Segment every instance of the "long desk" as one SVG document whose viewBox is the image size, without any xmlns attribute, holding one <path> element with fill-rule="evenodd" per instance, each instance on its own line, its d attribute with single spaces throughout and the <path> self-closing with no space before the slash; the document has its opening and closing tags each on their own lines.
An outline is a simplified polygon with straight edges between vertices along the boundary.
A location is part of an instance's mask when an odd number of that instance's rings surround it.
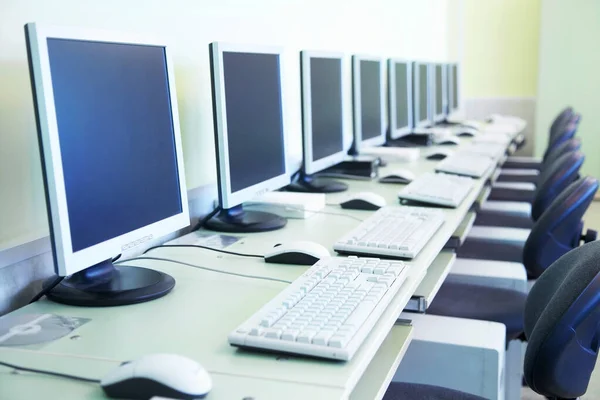
<svg viewBox="0 0 600 400">
<path fill-rule="evenodd" d="M 238 277 L 162 261 L 150 260 L 135 260 L 126 264 L 147 267 L 166 272 L 176 279 L 177 285 L 170 295 L 152 302 L 116 308 L 82 308 L 66 306 L 43 300 L 18 310 L 13 314 L 44 313 L 90 318 L 90 322 L 80 327 L 72 334 L 38 348 L 17 350 L 0 348 L 0 359 L 32 367 L 91 377 L 100 377 L 123 361 L 137 358 L 145 354 L 166 352 L 185 355 L 200 362 L 212 376 L 215 385 L 207 399 L 358 399 L 381 398 L 411 340 L 411 327 L 396 320 L 415 293 L 431 301 L 452 266 L 453 253 L 441 250 L 459 226 L 484 188 L 493 171 L 479 180 L 460 207 L 445 210 L 446 221 L 415 259 L 407 263 L 411 271 L 402 288 L 369 335 L 361 348 L 350 362 L 338 362 L 241 350 L 228 345 L 227 334 L 259 309 L 284 287 L 284 283 Z M 360 222 L 347 217 L 320 213 L 306 220 L 290 220 L 285 228 L 278 231 L 245 235 L 243 239 L 228 247 L 232 251 L 260 254 L 280 242 L 290 240 L 308 240 L 320 243 L 331 249 L 334 242 Z M 266 264 L 263 260 L 232 256 L 195 248 L 160 248 L 149 252 L 148 256 L 166 258 L 220 270 L 291 280 L 301 275 L 308 267 L 300 266 Z M 51 397 L 60 393 L 60 399 L 100 399 L 104 397 L 98 385 L 24 373 L 15 374 L 10 369 L 0 368 L 0 398 L 25 399 Z M 350 191 L 371 191 L 382 195 L 389 205 L 398 205 L 397 192 L 403 186 L 369 181 L 346 180 Z M 381 175 L 394 168 L 409 168 L 417 175 L 432 171 L 437 162 L 421 159 L 415 163 L 389 166 L 380 170 Z M 325 211 L 349 215 L 361 219 L 369 215 L 369 211 L 345 210 L 331 204 Z M 327 203 L 336 204 L 343 197 L 344 193 L 327 195 Z"/>
</svg>

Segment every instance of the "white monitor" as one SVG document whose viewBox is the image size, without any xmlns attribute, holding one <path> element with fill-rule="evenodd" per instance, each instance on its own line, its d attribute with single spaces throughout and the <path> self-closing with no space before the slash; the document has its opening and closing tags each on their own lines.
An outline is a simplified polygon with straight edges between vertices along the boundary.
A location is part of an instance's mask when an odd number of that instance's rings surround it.
<svg viewBox="0 0 600 400">
<path fill-rule="evenodd" d="M 48 295 L 52 300 L 75 305 L 118 305 L 145 301 L 165 295 L 174 285 L 173 279 L 157 271 L 131 267 L 120 268 L 113 265 L 112 258 L 141 244 L 171 233 L 189 225 L 188 206 L 180 134 L 174 71 L 168 48 L 162 43 L 134 36 L 109 32 L 26 24 L 25 31 L 41 154 L 51 237 L 56 271 L 59 276 L 69 276 Z M 158 286 L 148 283 L 156 278 Z"/>
<path fill-rule="evenodd" d="M 433 63 L 432 66 L 432 91 L 433 113 L 433 119 L 435 123 L 443 121 L 445 117 L 444 114 L 444 86 L 443 82 L 444 74 L 444 68 L 442 63 Z"/>
<path fill-rule="evenodd" d="M 451 63 L 448 68 L 449 88 L 449 114 L 452 115 L 458 113 L 460 106 L 459 104 L 460 100 L 460 95 L 459 72 L 459 65 L 456 63 Z"/>
<path fill-rule="evenodd" d="M 290 182 L 287 166 L 285 127 L 286 120 L 283 116 L 285 94 L 281 76 L 283 56 L 283 49 L 263 46 L 234 44 L 216 42 L 210 44 L 213 105 L 218 181 L 218 191 L 221 213 L 206 223 L 206 228 L 231 232 L 251 232 L 276 229 L 285 225 L 285 220 L 273 214 L 243 211 L 241 204 L 263 193 L 281 188 Z"/>
<path fill-rule="evenodd" d="M 415 62 L 413 70 L 413 96 L 414 123 L 416 128 L 428 127 L 432 124 L 430 94 L 430 66 L 428 63 L 420 62 Z"/>
<path fill-rule="evenodd" d="M 354 147 L 356 151 L 363 147 L 379 146 L 384 144 L 386 140 L 385 105 L 385 80 L 384 63 L 381 58 L 370 56 L 355 55 L 352 60 L 353 70 L 354 138 Z"/>
<path fill-rule="evenodd" d="M 390 136 L 391 139 L 397 139 L 411 133 L 414 124 L 413 119 L 413 63 L 407 60 L 395 59 L 390 59 L 388 65 L 389 128 Z"/>
</svg>

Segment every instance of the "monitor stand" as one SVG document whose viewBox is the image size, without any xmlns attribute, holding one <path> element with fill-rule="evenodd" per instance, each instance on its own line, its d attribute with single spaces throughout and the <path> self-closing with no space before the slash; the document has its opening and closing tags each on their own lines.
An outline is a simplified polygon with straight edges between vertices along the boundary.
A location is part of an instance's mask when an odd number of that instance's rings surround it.
<svg viewBox="0 0 600 400">
<path fill-rule="evenodd" d="M 287 223 L 287 219 L 271 213 L 259 211 L 244 210 L 242 205 L 231 208 L 222 210 L 216 215 L 205 223 L 204 227 L 209 230 L 232 233 L 247 233 L 271 231 L 283 228 Z"/>
<path fill-rule="evenodd" d="M 65 279 L 48 293 L 47 297 L 52 301 L 59 303 L 76 306 L 93 307 L 120 306 L 141 303 L 159 298 L 169 293 L 175 285 L 175 279 L 164 273 L 151 269 L 129 266 L 117 266 L 109 259 L 70 276 Z"/>
<path fill-rule="evenodd" d="M 345 191 L 348 189 L 348 185 L 343 182 L 337 181 L 329 178 L 309 176 L 301 173 L 300 177 L 285 188 L 286 191 L 296 192 L 321 193 L 332 193 Z"/>
<path fill-rule="evenodd" d="M 385 144 L 386 147 L 414 147 L 431 146 L 433 143 L 433 134 L 416 134 L 412 133 L 401 137 L 397 139 L 389 139 Z"/>
</svg>

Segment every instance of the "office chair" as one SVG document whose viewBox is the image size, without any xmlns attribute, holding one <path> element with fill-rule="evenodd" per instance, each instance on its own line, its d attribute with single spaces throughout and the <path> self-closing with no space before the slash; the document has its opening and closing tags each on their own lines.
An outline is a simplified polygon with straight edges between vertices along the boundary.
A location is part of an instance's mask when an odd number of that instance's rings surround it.
<svg viewBox="0 0 600 400">
<path fill-rule="evenodd" d="M 508 229 L 508 236 L 498 235 L 494 238 L 487 237 L 468 236 L 464 243 L 457 251 L 457 255 L 461 258 L 517 262 L 523 262 L 530 279 L 535 279 L 553 262 L 567 251 L 578 246 L 581 240 L 588 242 L 595 239 L 594 230 L 582 235 L 583 224 L 581 220 L 598 189 L 598 182 L 595 178 L 583 177 L 572 183 L 559 195 L 552 202 L 535 223 L 525 239 L 518 236 L 519 232 L 528 232 L 521 229 Z"/>
<path fill-rule="evenodd" d="M 532 288 L 526 303 L 524 324 L 528 345 L 525 355 L 524 376 L 529 387 L 536 392 L 551 399 L 574 399 L 585 394 L 595 365 L 600 344 L 598 337 L 600 322 L 600 242 L 592 242 L 570 251 L 558 259 L 541 275 Z"/>
<path fill-rule="evenodd" d="M 540 172 L 552 165 L 556 160 L 558 158 L 564 154 L 571 152 L 581 150 L 581 140 L 577 136 L 566 141 L 554 148 L 542 162 L 539 170 L 535 169 L 501 169 L 501 174 L 497 177 L 496 182 L 529 182 L 537 185 L 539 180 Z"/>
<path fill-rule="evenodd" d="M 538 185 L 534 193 L 534 198 L 530 205 L 528 202 L 496 201 L 488 201 L 482 204 L 477 213 L 475 222 L 476 226 L 510 227 L 530 229 L 556 197 L 560 193 L 573 182 L 579 178 L 579 171 L 585 159 L 584 155 L 579 152 L 569 152 L 556 159 L 549 167 L 544 169 L 540 176 Z"/>
<path fill-rule="evenodd" d="M 529 387 L 538 393 L 554 400 L 572 399 L 585 394 L 595 365 L 600 344 L 598 340 L 598 328 L 600 324 L 600 248 L 600 242 L 592 242 L 570 251 L 553 263 L 539 278 L 529 293 L 525 302 L 523 327 L 528 343 L 524 363 L 524 377 Z M 481 397 L 450 389 L 435 386 L 402 382 L 392 382 L 384 395 L 383 400 L 415 399 L 430 400 L 481 400 Z"/>
</svg>

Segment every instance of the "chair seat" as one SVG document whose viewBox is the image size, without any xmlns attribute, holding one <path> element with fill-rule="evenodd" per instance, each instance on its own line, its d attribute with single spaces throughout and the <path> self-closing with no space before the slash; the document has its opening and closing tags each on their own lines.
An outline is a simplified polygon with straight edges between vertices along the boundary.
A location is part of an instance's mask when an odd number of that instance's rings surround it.
<svg viewBox="0 0 600 400">
<path fill-rule="evenodd" d="M 441 287 L 427 310 L 427 314 L 498 322 L 506 325 L 507 335 L 507 342 L 520 336 L 523 331 L 524 312 L 527 295 L 519 291 L 455 282 L 445 282 Z"/>
<path fill-rule="evenodd" d="M 389 386 L 382 400 L 486 400 L 482 397 L 463 392 L 436 386 L 412 383 L 398 382 L 392 382 Z"/>
</svg>

